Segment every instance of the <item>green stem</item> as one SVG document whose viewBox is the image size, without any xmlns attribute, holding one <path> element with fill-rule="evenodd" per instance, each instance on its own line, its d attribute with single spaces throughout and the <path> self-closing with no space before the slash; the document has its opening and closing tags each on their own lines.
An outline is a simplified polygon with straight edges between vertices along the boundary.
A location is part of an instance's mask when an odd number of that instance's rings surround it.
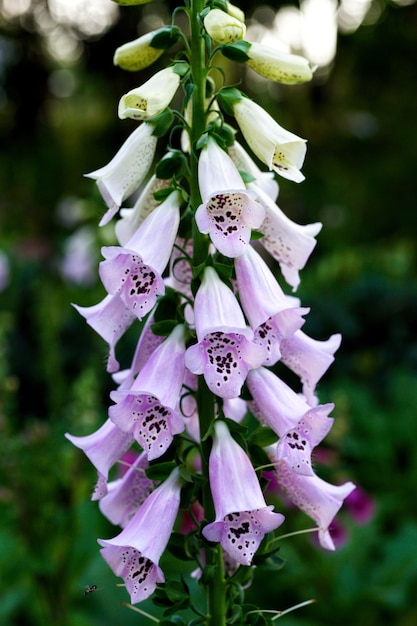
<svg viewBox="0 0 417 626">
<path fill-rule="evenodd" d="M 191 40 L 191 56 L 190 60 L 192 81 L 194 86 L 192 97 L 192 118 L 190 138 L 191 147 L 190 160 L 191 179 L 190 183 L 191 203 L 194 212 L 201 202 L 198 180 L 198 152 L 196 146 L 198 141 L 206 129 L 206 110 L 205 101 L 206 89 L 207 63 L 205 43 L 199 17 L 205 6 L 205 0 L 191 0 L 189 13 Z M 206 565 L 211 566 L 212 575 L 208 576 L 207 591 L 207 626 L 226 626 L 226 590 L 224 577 L 222 551 L 220 545 L 215 549 L 208 548 L 205 552 Z M 201 438 L 205 435 L 213 422 L 215 415 L 215 398 L 206 385 L 204 378 L 200 375 L 198 384 L 197 403 Z M 214 520 L 214 507 L 210 488 L 208 464 L 210 449 L 210 440 L 204 440 L 201 445 L 201 452 L 202 474 L 205 479 L 202 496 L 205 519 Z M 198 267 L 206 261 L 208 253 L 208 236 L 200 234 L 194 220 L 193 227 L 193 266 Z"/>
</svg>

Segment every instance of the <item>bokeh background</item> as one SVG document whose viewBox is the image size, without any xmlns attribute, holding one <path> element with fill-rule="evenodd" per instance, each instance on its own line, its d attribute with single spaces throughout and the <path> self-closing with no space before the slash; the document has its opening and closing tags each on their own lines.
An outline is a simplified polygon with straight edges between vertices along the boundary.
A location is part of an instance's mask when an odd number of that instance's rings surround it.
<svg viewBox="0 0 417 626">
<path fill-rule="evenodd" d="M 319 339 L 340 331 L 344 339 L 334 364 L 319 386 L 320 399 L 335 402 L 335 424 L 317 458 L 319 475 L 335 483 L 352 478 L 360 487 L 361 496 L 339 515 L 335 526 L 340 547 L 336 553 L 323 552 L 306 534 L 282 542 L 281 555 L 287 561 L 282 571 L 256 577 L 248 596 L 267 608 L 283 609 L 313 597 L 317 602 L 282 619 L 290 626 L 380 625 L 413 626 L 417 623 L 417 381 L 417 273 L 416 269 L 417 181 L 417 5 L 409 0 L 305 0 L 299 5 L 243 1 L 239 6 L 247 12 L 250 39 L 289 47 L 308 56 L 318 67 L 312 84 L 284 88 L 227 65 L 229 79 L 243 81 L 245 90 L 273 114 L 281 124 L 309 141 L 302 185 L 281 182 L 280 207 L 300 224 L 320 220 L 324 225 L 311 260 L 302 274 L 300 297 L 311 309 L 305 330 Z M 70 305 L 97 303 L 105 293 L 97 278 L 100 245 L 114 241 L 112 228 L 96 228 L 104 207 L 93 182 L 82 175 L 105 164 L 132 129 L 131 122 L 117 120 L 116 105 L 122 93 L 142 82 L 166 61 L 166 57 L 139 76 L 125 73 L 111 64 L 115 47 L 169 20 L 170 6 L 156 0 L 147 6 L 121 9 L 109 0 L 0 0 L 0 625 L 5 626 L 108 626 L 150 623 L 118 603 L 128 598 L 99 556 L 96 538 L 116 534 L 89 499 L 96 478 L 89 462 L 64 437 L 64 433 L 87 434 L 104 422 L 111 383 L 104 370 L 105 345 Z M 288 530 L 312 526 L 307 517 L 279 505 L 288 517 Z M 180 564 L 168 556 L 164 568 L 176 572 Z M 128 336 L 119 353 L 128 354 L 133 338 Z M 86 596 L 83 589 L 93 583 L 99 590 Z"/>
</svg>

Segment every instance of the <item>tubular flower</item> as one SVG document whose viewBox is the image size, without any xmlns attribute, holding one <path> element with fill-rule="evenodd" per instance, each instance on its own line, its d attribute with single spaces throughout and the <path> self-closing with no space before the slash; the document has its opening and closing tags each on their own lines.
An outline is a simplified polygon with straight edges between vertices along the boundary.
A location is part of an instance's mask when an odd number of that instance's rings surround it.
<svg viewBox="0 0 417 626">
<path fill-rule="evenodd" d="M 283 338 L 290 337 L 305 323 L 302 317 L 310 309 L 295 307 L 291 300 L 284 294 L 271 271 L 261 257 L 251 246 L 247 246 L 245 253 L 235 260 L 235 268 L 241 304 L 244 312 L 255 334 L 255 342 L 264 346 L 266 354 L 263 365 L 273 365 L 281 358 L 280 345 Z"/>
<path fill-rule="evenodd" d="M 295 292 L 300 282 L 299 270 L 303 269 L 316 244 L 315 236 L 321 231 L 322 224 L 318 222 L 306 225 L 299 225 L 288 218 L 268 195 L 254 183 L 250 183 L 248 187 L 256 192 L 257 200 L 264 206 L 266 213 L 266 217 L 260 229 L 264 235 L 260 241 L 263 246 L 279 263 L 281 271 L 288 284 L 292 286 Z"/>
<path fill-rule="evenodd" d="M 112 1 L 121 6 L 133 6 L 146 4 L 152 1 L 153 0 L 114 0 Z"/>
<path fill-rule="evenodd" d="M 183 325 L 178 325 L 166 339 L 154 350 L 141 370 L 130 389 L 121 389 L 111 392 L 111 399 L 117 403 L 109 408 L 109 415 L 111 419 L 121 430 L 131 433 L 147 454 L 148 459 L 152 460 L 159 457 L 167 450 L 171 443 L 174 435 L 184 431 L 184 422 L 177 407 L 185 374 L 184 358 L 185 348 L 184 329 Z"/>
<path fill-rule="evenodd" d="M 339 486 L 333 485 L 320 478 L 314 473 L 310 475 L 303 475 L 293 471 L 285 461 L 277 459 L 275 448 L 268 448 L 268 454 L 275 467 L 275 477 L 289 499 L 301 510 L 318 524 L 318 536 L 320 544 L 324 549 L 335 550 L 335 546 L 329 531 L 332 522 L 347 496 L 357 487 L 351 482 L 347 482 Z"/>
<path fill-rule="evenodd" d="M 141 453 L 127 471 L 124 476 L 108 483 L 108 492 L 104 497 L 100 499 L 99 506 L 100 510 L 112 524 L 125 527 L 149 494 L 153 491 L 156 483 L 147 477 L 145 471 L 149 464 L 145 453 Z"/>
<path fill-rule="evenodd" d="M 300 170 L 303 164 L 306 152 L 306 141 L 283 128 L 260 106 L 233 88 L 221 92 L 219 99 L 231 108 L 242 133 L 249 146 L 254 153 L 270 170 L 274 170 L 283 177 L 299 183 L 305 179 Z"/>
<path fill-rule="evenodd" d="M 186 367 L 195 374 L 203 374 L 209 389 L 215 394 L 223 398 L 235 398 L 239 395 L 247 374 L 251 368 L 258 367 L 264 360 L 264 351 L 263 347 L 253 342 L 253 331 L 246 325 L 243 314 L 236 298 L 231 290 L 222 282 L 213 268 L 206 267 L 201 284 L 195 298 L 194 312 L 198 343 L 188 348 L 185 358 Z"/>
<path fill-rule="evenodd" d="M 284 520 L 284 515 L 272 512 L 273 506 L 267 506 L 255 472 L 249 459 L 244 451 L 233 439 L 225 423 L 217 420 L 214 425 L 214 439 L 209 461 L 209 476 L 216 517 L 215 521 L 205 526 L 202 531 L 205 538 L 213 542 L 220 542 L 223 548 L 228 555 L 242 565 L 249 565 L 265 534 L 277 528 Z"/>
<path fill-rule="evenodd" d="M 107 371 L 112 373 L 119 369 L 119 364 L 115 357 L 115 347 L 117 342 L 124 333 L 131 325 L 136 318 L 134 315 L 117 295 L 107 295 L 102 301 L 95 305 L 88 307 L 84 307 L 73 305 L 76 310 L 85 318 L 87 322 L 109 345 L 109 353 L 107 361 Z"/>
<path fill-rule="evenodd" d="M 252 198 L 252 193 L 247 191 L 244 183 L 237 169 L 229 155 L 219 147 L 215 140 L 209 137 L 206 146 L 202 149 L 199 160 L 198 169 L 199 186 L 203 203 L 198 208 L 195 215 L 196 222 L 200 232 L 210 235 L 211 240 L 218 250 L 226 256 L 234 258 L 242 254 L 250 239 L 251 229 L 259 227 L 265 218 L 265 212 L 262 206 Z"/>
<path fill-rule="evenodd" d="M 133 441 L 133 437 L 131 434 L 124 432 L 108 419 L 99 429 L 90 435 L 78 437 L 66 433 L 65 437 L 86 454 L 90 461 L 98 471 L 99 479 L 97 487 L 93 495 L 93 501 L 102 497 L 107 493 L 106 483 L 109 470 L 116 462 L 130 447 Z"/>
<path fill-rule="evenodd" d="M 109 209 L 99 223 L 100 227 L 107 224 L 112 218 L 120 207 L 122 202 L 136 191 L 142 183 L 147 175 L 153 160 L 158 139 L 152 134 L 154 129 L 151 124 L 146 123 L 139 126 L 128 138 L 110 162 L 105 166 L 86 175 L 86 177 L 94 179 L 103 198 Z"/>
<path fill-rule="evenodd" d="M 118 110 L 118 114 L 121 119 L 131 118 L 137 120 L 146 120 L 160 113 L 169 105 L 175 94 L 180 84 L 180 75 L 171 66 L 161 70 L 152 76 L 147 82 L 123 95 L 119 103 Z"/>
<path fill-rule="evenodd" d="M 114 538 L 107 540 L 98 539 L 98 543 L 103 547 L 101 553 L 104 559 L 116 575 L 122 577 L 125 583 L 133 604 L 143 601 L 151 595 L 156 588 L 156 584 L 164 582 L 164 575 L 159 566 L 159 561 L 168 543 L 179 508 L 180 499 L 181 481 L 177 467 L 164 482 L 148 496 L 124 529 Z"/>
<path fill-rule="evenodd" d="M 116 49 L 113 60 L 114 64 L 128 71 L 139 71 L 153 64 L 163 53 L 167 48 L 177 40 L 178 35 L 174 28 L 169 27 L 155 30 L 145 34 L 140 37 L 121 46 Z"/>
<path fill-rule="evenodd" d="M 341 334 L 335 334 L 325 341 L 321 341 L 313 339 L 300 330 L 290 337 L 283 339 L 281 343 L 281 360 L 286 366 L 299 376 L 303 385 L 303 393 L 308 403 L 312 406 L 317 405 L 317 399 L 314 394 L 316 385 L 323 375 L 327 370 L 334 360 L 334 353 L 339 348 L 341 341 Z"/>
<path fill-rule="evenodd" d="M 244 22 L 230 14 L 216 8 L 209 11 L 203 21 L 205 29 L 212 40 L 217 44 L 229 44 L 237 41 L 245 37 L 246 29 Z"/>
<path fill-rule="evenodd" d="M 154 307 L 157 296 L 163 294 L 165 290 L 162 274 L 168 263 L 178 229 L 180 216 L 179 212 L 180 194 L 175 190 L 165 201 L 146 218 L 136 232 L 124 247 L 111 246 L 102 248 L 102 253 L 106 260 L 101 262 L 99 271 L 102 282 L 109 293 L 113 295 L 119 295 L 124 304 L 140 319 Z"/>
</svg>

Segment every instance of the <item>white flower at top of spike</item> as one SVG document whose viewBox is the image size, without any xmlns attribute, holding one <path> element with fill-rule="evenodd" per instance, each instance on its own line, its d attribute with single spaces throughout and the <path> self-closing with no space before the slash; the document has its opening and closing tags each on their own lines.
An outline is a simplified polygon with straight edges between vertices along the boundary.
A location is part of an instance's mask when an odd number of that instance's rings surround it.
<svg viewBox="0 0 417 626">
<path fill-rule="evenodd" d="M 256 156 L 272 170 L 284 177 L 295 182 L 300 182 L 305 179 L 300 170 L 303 164 L 306 152 L 306 140 L 301 138 L 280 126 L 263 108 L 233 88 L 226 88 L 219 93 L 218 100 L 228 109 L 232 111 L 246 141 Z"/>
<path fill-rule="evenodd" d="M 210 235 L 212 242 L 219 251 L 226 256 L 234 258 L 242 254 L 250 239 L 252 229 L 260 226 L 264 219 L 265 213 L 263 208 L 252 196 L 252 192 L 247 191 L 241 176 L 229 155 L 222 149 L 213 138 L 209 137 L 199 157 L 198 170 L 199 187 L 203 203 L 198 208 L 195 215 L 196 222 L 200 232 Z"/>
<path fill-rule="evenodd" d="M 107 224 L 117 212 L 123 201 L 135 192 L 146 178 L 153 160 L 158 139 L 152 134 L 154 130 L 153 125 L 145 123 L 139 126 L 128 138 L 110 162 L 105 166 L 86 175 L 85 177 L 95 179 L 100 192 L 109 209 L 100 221 L 100 226 Z"/>
<path fill-rule="evenodd" d="M 219 9 L 214 8 L 210 11 L 203 20 L 205 29 L 212 40 L 218 44 L 226 44 L 235 42 L 243 38 L 246 32 L 246 26 L 241 20 Z"/>
<path fill-rule="evenodd" d="M 118 114 L 121 119 L 131 118 L 137 120 L 146 120 L 160 113 L 169 105 L 175 94 L 179 86 L 181 77 L 175 70 L 173 65 L 159 71 L 141 86 L 134 89 L 123 95 L 119 103 L 118 110 Z"/>
<path fill-rule="evenodd" d="M 303 269 L 316 244 L 315 236 L 320 232 L 323 225 L 319 222 L 304 225 L 300 225 L 289 219 L 262 189 L 254 183 L 250 183 L 248 187 L 256 192 L 258 201 L 264 207 L 266 212 L 265 219 L 260 229 L 264 236 L 260 241 L 262 245 L 279 263 L 281 271 L 288 284 L 292 286 L 295 292 L 300 282 L 299 270 Z"/>
<path fill-rule="evenodd" d="M 305 82 L 311 80 L 313 74 L 312 69 L 307 59 L 301 56 L 292 54 L 258 43 L 252 43 L 245 41 L 240 41 L 232 45 L 227 45 L 222 48 L 222 53 L 229 58 L 245 63 L 259 74 L 270 80 L 289 85 Z"/>
</svg>

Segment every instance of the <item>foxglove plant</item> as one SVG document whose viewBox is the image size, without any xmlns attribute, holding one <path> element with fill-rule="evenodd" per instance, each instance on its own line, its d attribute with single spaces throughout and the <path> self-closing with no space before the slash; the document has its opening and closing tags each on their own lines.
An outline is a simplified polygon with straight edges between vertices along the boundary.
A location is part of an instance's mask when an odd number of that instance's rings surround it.
<svg viewBox="0 0 417 626">
<path fill-rule="evenodd" d="M 331 522 L 354 486 L 350 481 L 338 487 L 324 481 L 313 470 L 312 455 L 332 426 L 333 403 L 321 404 L 315 387 L 333 360 L 341 338 L 337 333 L 324 342 L 310 337 L 301 329 L 309 310 L 285 289 L 297 290 L 303 268 L 315 246 L 321 223 L 296 225 L 276 203 L 279 192 L 275 174 L 300 183 L 307 142 L 278 124 L 263 108 L 235 88 L 222 83 L 216 90 L 212 75 L 219 75 L 213 58 L 219 51 L 230 60 L 245 64 L 266 78 L 288 85 L 310 80 L 314 71 L 303 57 L 283 53 L 245 40 L 246 29 L 243 11 L 227 2 L 188 0 L 174 11 L 172 23 L 120 46 L 115 52 L 114 64 L 132 73 L 150 66 L 170 50 L 170 65 L 119 98 L 118 117 L 135 119 L 138 124 L 109 164 L 91 173 L 107 206 L 101 226 L 117 216 L 114 245 L 103 246 L 99 274 L 106 293 L 97 305 L 75 307 L 109 346 L 107 369 L 115 384 L 106 422 L 89 436 L 66 435 L 95 465 L 99 479 L 92 498 L 99 501 L 100 512 L 122 529 L 113 539 L 100 539 L 102 557 L 123 581 L 134 605 L 156 593 L 156 604 L 165 607 L 164 623 L 180 623 L 169 617 L 186 607 L 196 615 L 188 624 L 269 624 L 280 615 L 244 603 L 244 590 L 266 560 L 271 568 L 279 540 L 274 534 L 285 516 L 266 501 L 264 480 L 253 459 L 265 459 L 285 495 L 315 522 L 321 547 L 334 550 Z M 196 562 L 195 575 L 207 595 L 206 609 L 196 605 L 184 580 L 166 583 L 159 563 L 175 529 L 175 551 Z M 116 354 L 117 343 L 131 326 L 138 329 L 131 362 L 119 364 Z M 180 508 L 188 510 L 194 525 L 188 524 L 182 539 L 176 521 Z M 276 366 L 288 368 L 300 381 L 295 389 L 277 375 Z M 134 458 L 123 478 L 113 475 L 128 453 Z M 227 115 L 235 119 L 247 145 L 236 142 L 236 131 L 224 120 Z M 179 10 L 189 19 L 188 37 L 175 23 Z M 165 136 L 165 155 L 154 165 L 155 149 Z M 149 0 L 116 0 L 119 5 L 140 5 Z M 284 286 L 277 281 L 275 262 L 279 264 Z M 253 155 L 269 169 L 265 172 L 254 162 Z M 169 108 L 174 99 L 181 102 L 176 111 Z"/>
</svg>

